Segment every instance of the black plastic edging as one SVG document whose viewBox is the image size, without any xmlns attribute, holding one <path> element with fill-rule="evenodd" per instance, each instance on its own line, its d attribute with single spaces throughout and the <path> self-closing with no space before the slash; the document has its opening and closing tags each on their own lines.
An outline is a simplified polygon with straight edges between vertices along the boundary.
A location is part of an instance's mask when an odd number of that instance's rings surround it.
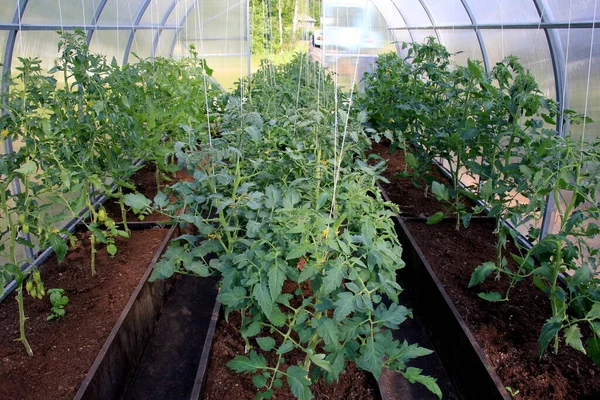
<svg viewBox="0 0 600 400">
<path fill-rule="evenodd" d="M 190 400 L 199 400 L 203 389 L 206 376 L 206 372 L 208 367 L 208 363 L 212 349 L 212 344 L 221 309 L 221 303 L 217 300 L 214 305 L 208 330 L 206 336 L 205 341 L 192 391 L 190 396 Z"/>
<path fill-rule="evenodd" d="M 410 284 L 405 285 L 415 304 L 415 308 L 427 329 L 441 359 L 459 396 L 465 399 L 500 399 L 507 400 L 511 398 L 471 332 L 437 277 L 414 239 L 401 219 L 396 216 L 394 221 L 403 251 L 403 257 L 407 265 L 398 272 L 402 280 Z"/>
<path fill-rule="evenodd" d="M 105 342 L 74 398 L 76 400 L 107 400 L 116 399 L 123 394 L 142 356 L 148 340 L 151 336 L 174 281 L 173 279 L 148 281 L 154 265 L 162 255 L 168 246 L 171 240 L 179 232 L 176 225 L 171 228 L 159 247 L 122 313 Z"/>
<path fill-rule="evenodd" d="M 409 293 L 415 304 L 415 308 L 429 333 L 437 352 L 449 375 L 458 395 L 463 399 L 510 400 L 511 398 L 468 327 L 445 290 L 400 216 L 395 213 L 393 220 L 403 251 L 403 256 L 406 266 L 398 272 L 399 277 L 407 284 L 405 288 Z M 390 203 L 388 195 L 382 187 L 378 185 L 384 199 Z"/>
<path fill-rule="evenodd" d="M 208 330 L 206 336 L 193 387 L 189 400 L 200 400 L 207 377 L 208 364 L 212 350 L 215 330 L 220 318 L 222 305 L 219 301 L 215 301 Z M 422 397 L 415 397 L 410 390 L 406 390 L 406 381 L 402 379 L 398 380 L 387 378 L 389 379 L 380 379 L 377 383 L 377 390 L 381 400 L 392 399 L 385 393 L 402 393 L 403 399 L 408 400 L 418 400 Z"/>
</svg>

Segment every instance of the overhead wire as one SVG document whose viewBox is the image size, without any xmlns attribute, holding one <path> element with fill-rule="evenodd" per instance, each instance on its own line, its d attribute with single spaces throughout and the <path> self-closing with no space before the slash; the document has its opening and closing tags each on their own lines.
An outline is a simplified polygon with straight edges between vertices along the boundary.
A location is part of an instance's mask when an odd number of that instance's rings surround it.
<svg viewBox="0 0 600 400">
<path fill-rule="evenodd" d="M 358 71 L 358 65 L 360 60 L 362 47 L 362 40 L 359 40 L 357 50 L 356 59 L 352 76 L 351 84 L 348 103 L 345 117 L 343 122 L 344 124 L 342 138 L 338 156 L 334 166 L 334 176 L 332 201 L 330 209 L 330 217 L 333 217 L 335 209 L 335 202 L 340 179 L 341 165 L 343 158 L 345 145 L 348 133 L 348 129 L 353 102 Z M 364 7 L 364 15 L 361 29 L 372 29 L 370 15 L 368 9 L 369 5 L 369 1 L 365 0 Z M 335 97 L 338 97 L 339 93 L 336 87 Z M 347 15 L 346 21 L 349 21 L 349 15 Z M 338 113 L 336 108 L 336 118 Z M 337 129 L 335 134 L 337 137 Z M 336 101 L 336 106 L 339 104 Z"/>
<path fill-rule="evenodd" d="M 590 90 L 591 80 L 591 70 L 593 57 L 594 41 L 594 36 L 595 29 L 591 29 L 590 47 L 589 54 L 586 91 L 584 107 L 584 116 L 582 130 L 582 147 L 583 145 L 583 139 L 585 136 L 586 131 L 588 110 Z M 598 0 L 594 0 L 594 13 L 593 11 L 594 18 L 594 22 L 596 22 L 597 8 L 598 4 Z"/>
<path fill-rule="evenodd" d="M 137 14 L 134 16 L 131 9 L 131 3 L 130 1 L 126 1 L 128 8 L 131 24 L 131 34 L 129 35 L 133 35 L 133 41 L 135 44 L 136 52 L 139 53 L 139 48 L 137 38 L 136 28 L 135 25 L 136 21 L 135 21 Z M 123 58 L 121 59 L 125 60 L 125 57 L 129 57 L 129 55 L 127 54 L 123 54 Z M 130 46 L 129 51 L 131 54 L 131 48 Z M 124 50 L 127 51 L 127 49 Z"/>
<path fill-rule="evenodd" d="M 213 141 L 211 124 L 210 120 L 211 116 L 208 99 L 208 88 L 205 68 L 207 65 L 206 55 L 204 44 L 205 39 L 204 34 L 204 24 L 202 18 L 205 14 L 204 9 L 204 2 L 200 0 L 200 7 L 197 2 L 193 5 L 196 16 L 196 20 L 194 24 L 194 42 L 199 42 L 199 52 L 203 69 L 202 73 L 204 100 L 206 110 L 208 141 L 209 147 L 213 147 Z M 190 141 L 192 140 L 190 135 Z"/>
<path fill-rule="evenodd" d="M 568 68 L 565 67 L 563 74 L 563 98 L 561 99 L 560 110 L 560 120 L 564 121 L 564 114 L 567 101 L 568 91 Z M 569 15 L 568 20 L 567 39 L 565 57 L 565 61 L 564 65 L 567 66 L 568 65 L 569 57 L 571 33 L 572 9 L 573 4 L 573 0 L 569 0 Z M 562 131 L 563 127 L 562 126 L 558 128 Z"/>
</svg>

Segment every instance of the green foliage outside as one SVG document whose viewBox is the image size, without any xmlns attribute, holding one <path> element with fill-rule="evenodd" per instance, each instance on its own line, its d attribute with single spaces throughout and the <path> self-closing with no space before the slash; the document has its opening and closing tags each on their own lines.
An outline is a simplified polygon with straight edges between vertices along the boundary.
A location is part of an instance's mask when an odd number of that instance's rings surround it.
<svg viewBox="0 0 600 400">
<path fill-rule="evenodd" d="M 321 0 L 250 0 L 251 40 L 251 51 L 253 56 L 262 57 L 271 54 L 276 54 L 284 52 L 293 52 L 298 41 L 308 33 L 298 25 L 295 36 L 293 33 L 293 27 L 294 11 L 296 7 L 297 16 L 307 15 L 317 20 L 315 26 L 320 26 Z M 279 10 L 281 13 L 281 28 L 279 22 Z"/>
</svg>

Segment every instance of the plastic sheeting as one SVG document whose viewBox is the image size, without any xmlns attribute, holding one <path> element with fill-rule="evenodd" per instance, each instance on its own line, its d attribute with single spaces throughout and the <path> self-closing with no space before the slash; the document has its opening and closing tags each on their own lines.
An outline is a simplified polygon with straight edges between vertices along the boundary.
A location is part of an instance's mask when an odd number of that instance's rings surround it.
<svg viewBox="0 0 600 400">
<path fill-rule="evenodd" d="M 468 58 L 483 60 L 488 69 L 508 54 L 515 54 L 536 77 L 543 93 L 561 102 L 562 106 L 583 113 L 598 122 L 570 128 L 574 133 L 592 140 L 600 135 L 600 0 L 323 0 L 323 28 L 337 35 L 336 42 L 324 44 L 324 60 L 337 68 L 346 69 L 355 77 L 352 81 L 360 78 L 378 52 L 400 48 L 399 43 L 405 41 L 422 41 L 429 36 L 434 36 L 452 52 L 456 63 L 464 64 Z M 5 73 L 18 63 L 17 57 L 39 56 L 49 69 L 57 55 L 58 30 L 82 29 L 87 32 L 91 50 L 105 54 L 121 63 L 133 60 L 133 53 L 142 58 L 157 56 L 180 57 L 189 54 L 189 46 L 193 44 L 201 57 L 206 58 L 221 81 L 228 85 L 250 71 L 248 0 L 0 0 L 0 63 L 5 64 Z M 362 18 L 354 17 L 351 8 L 362 4 L 367 11 Z M 347 14 L 340 17 L 339 9 Z"/>
<path fill-rule="evenodd" d="M 56 31 L 79 29 L 86 31 L 91 51 L 103 54 L 121 64 L 136 60 L 134 54 L 141 58 L 151 58 L 157 56 L 176 57 L 188 54 L 189 45 L 194 44 L 200 57 L 207 59 L 210 66 L 214 61 L 220 65 L 229 58 L 228 70 L 238 78 L 249 73 L 250 58 L 248 20 L 248 0 L 0 0 L 0 61 L 5 67 L 5 73 L 18 63 L 18 57 L 40 57 L 45 68 L 50 68 L 58 55 L 57 44 L 59 37 Z M 226 79 L 225 85 L 231 84 L 233 79 Z"/>
<path fill-rule="evenodd" d="M 600 137 L 600 0 L 323 0 L 324 61 L 340 76 L 361 76 L 361 72 L 370 68 L 364 64 L 364 54 L 371 53 L 365 41 L 352 31 L 352 27 L 374 32 L 383 40 L 377 51 L 388 51 L 390 44 L 395 44 L 397 51 L 402 52 L 399 43 L 406 41 L 422 42 L 431 35 L 447 47 L 456 63 L 465 65 L 468 58 L 482 60 L 488 70 L 508 55 L 515 55 L 536 78 L 543 93 L 561 103 L 561 107 L 568 108 L 584 114 L 597 122 L 589 124 L 569 126 L 572 134 L 584 137 L 590 141 Z M 357 7 L 363 7 L 363 18 L 326 18 L 341 13 L 352 15 Z M 386 36 L 378 24 L 369 25 L 369 21 L 376 21 L 375 14 L 384 21 L 390 34 Z M 549 209 L 549 221 L 544 227 L 552 232 L 555 221 L 555 210 Z M 342 83 L 357 83 L 355 79 L 345 78 Z M 337 37 L 345 37 L 346 44 Z M 344 33 L 332 38 L 336 32 Z M 378 12 L 371 11 L 374 6 Z M 363 38 L 370 36 L 363 33 Z"/>
</svg>

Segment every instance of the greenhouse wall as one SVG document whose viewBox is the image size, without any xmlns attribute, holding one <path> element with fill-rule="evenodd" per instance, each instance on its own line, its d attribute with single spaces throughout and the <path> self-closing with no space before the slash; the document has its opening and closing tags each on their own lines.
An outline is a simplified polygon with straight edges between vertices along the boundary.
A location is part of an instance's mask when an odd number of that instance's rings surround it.
<svg viewBox="0 0 600 400">
<path fill-rule="evenodd" d="M 600 121 L 600 8 L 596 0 L 324 0 L 320 11 L 325 40 L 322 58 L 325 65 L 338 74 L 340 85 L 359 84 L 364 72 L 370 70 L 379 53 L 387 51 L 401 51 L 401 42 L 422 42 L 432 35 L 451 52 L 455 63 L 465 65 L 468 59 L 481 60 L 487 71 L 508 55 L 515 55 L 535 77 L 544 95 L 559 102 L 561 109 L 572 109 L 596 121 Z M 14 73 L 21 57 L 39 57 L 43 68 L 51 69 L 58 54 L 59 31 L 84 30 L 91 51 L 100 53 L 122 65 L 137 60 L 160 56 L 176 58 L 190 56 L 190 45 L 215 71 L 215 77 L 224 87 L 231 87 L 235 81 L 249 73 L 251 68 L 249 10 L 249 2 L 243 0 L 0 0 L 0 61 L 4 66 L 3 73 Z M 590 141 L 600 137 L 600 122 L 564 125 L 573 133 Z M 546 210 L 545 231 L 552 231 L 555 211 L 552 207 Z M 6 140 L 2 150 L 7 151 L 20 145 Z M 559 133 L 565 134 L 559 121 Z"/>
</svg>

